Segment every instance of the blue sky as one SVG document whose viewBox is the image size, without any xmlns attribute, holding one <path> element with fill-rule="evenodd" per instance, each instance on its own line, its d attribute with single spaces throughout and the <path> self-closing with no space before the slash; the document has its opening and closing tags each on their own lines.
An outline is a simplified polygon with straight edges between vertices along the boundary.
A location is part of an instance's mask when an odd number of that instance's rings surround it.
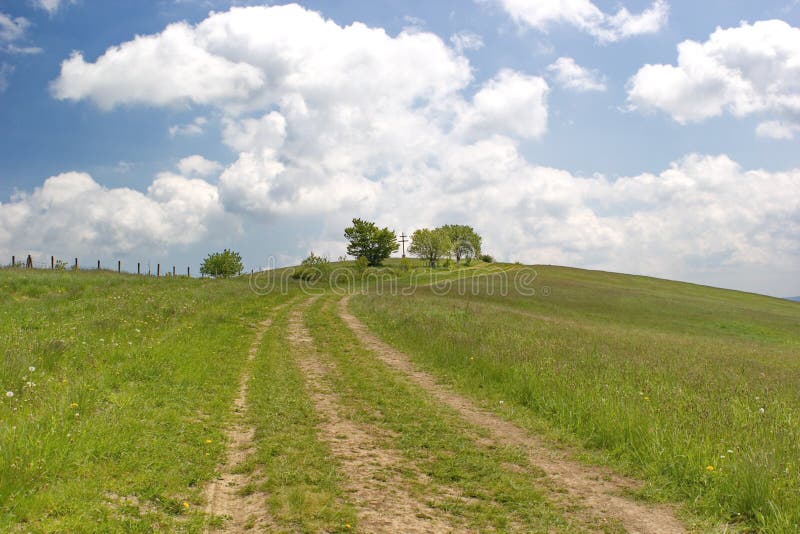
<svg viewBox="0 0 800 534">
<path fill-rule="evenodd" d="M 0 0 L 0 254 L 117 259 L 195 266 L 208 251 L 228 245 L 242 251 L 249 267 L 264 265 L 270 255 L 290 264 L 313 250 L 335 258 L 345 253 L 341 231 L 350 217 L 364 216 L 403 231 L 451 222 L 471 224 L 483 234 L 487 249 L 501 259 L 570 265 L 652 275 L 783 296 L 800 293 L 800 2 L 705 1 L 502 0 L 415 2 L 317 1 L 286 8 L 257 2 L 191 1 Z"/>
</svg>

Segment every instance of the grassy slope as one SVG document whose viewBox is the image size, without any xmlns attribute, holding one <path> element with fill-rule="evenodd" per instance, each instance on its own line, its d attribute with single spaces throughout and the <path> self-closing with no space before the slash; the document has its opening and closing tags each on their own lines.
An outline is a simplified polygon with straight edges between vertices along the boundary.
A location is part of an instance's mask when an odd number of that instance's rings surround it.
<svg viewBox="0 0 800 534">
<path fill-rule="evenodd" d="M 111 274 L 0 271 L 0 470 L 0 531 L 13 527 L 37 531 L 135 531 L 200 529 L 203 521 L 201 488 L 221 460 L 225 445 L 222 426 L 229 417 L 231 403 L 253 334 L 253 325 L 265 316 L 265 308 L 287 297 L 276 295 L 258 298 L 248 288 L 246 280 L 221 282 L 180 279 L 158 279 Z"/>
<path fill-rule="evenodd" d="M 800 360 L 800 306 L 794 303 L 755 295 L 655 279 L 573 269 L 537 266 L 536 288 L 551 287 L 550 296 L 498 295 L 500 277 L 485 278 L 478 295 L 435 295 L 431 288 L 421 288 L 411 297 L 372 294 L 354 299 L 351 307 L 380 335 L 410 353 L 422 365 L 475 397 L 495 402 L 504 399 L 503 413 L 539 430 L 548 429 L 562 438 L 592 450 L 594 461 L 609 461 L 652 482 L 648 490 L 652 499 L 684 499 L 697 513 L 779 532 L 796 528 L 800 521 Z"/>
</svg>

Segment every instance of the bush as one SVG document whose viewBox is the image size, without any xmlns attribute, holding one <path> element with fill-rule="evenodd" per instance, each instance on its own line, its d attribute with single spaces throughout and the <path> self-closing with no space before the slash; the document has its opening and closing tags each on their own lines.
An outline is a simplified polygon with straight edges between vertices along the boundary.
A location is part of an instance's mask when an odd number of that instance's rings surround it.
<svg viewBox="0 0 800 534">
<path fill-rule="evenodd" d="M 479 259 L 483 262 L 488 263 L 493 263 L 494 259 L 491 255 L 487 254 L 481 254 Z"/>
<path fill-rule="evenodd" d="M 312 252 L 301 262 L 301 266 L 292 273 L 292 278 L 314 282 L 329 274 L 331 269 L 329 260 L 326 257 L 318 256 Z"/>
<path fill-rule="evenodd" d="M 240 253 L 226 249 L 222 252 L 212 253 L 208 255 L 201 265 L 200 272 L 205 275 L 215 277 L 225 278 L 238 275 L 243 271 L 243 266 Z"/>
<path fill-rule="evenodd" d="M 363 273 L 369 266 L 369 262 L 365 256 L 359 256 L 355 263 L 355 270 L 359 273 Z"/>
</svg>

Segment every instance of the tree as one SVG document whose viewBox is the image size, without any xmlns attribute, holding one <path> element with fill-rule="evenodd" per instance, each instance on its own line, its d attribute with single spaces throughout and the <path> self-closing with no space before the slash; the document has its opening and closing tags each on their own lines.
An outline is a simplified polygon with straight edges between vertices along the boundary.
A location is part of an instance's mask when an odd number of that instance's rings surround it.
<svg viewBox="0 0 800 534">
<path fill-rule="evenodd" d="M 226 249 L 222 252 L 210 253 L 201 265 L 200 272 L 205 275 L 224 278 L 240 274 L 243 270 L 243 266 L 240 254 L 230 250 Z"/>
<path fill-rule="evenodd" d="M 452 243 L 447 233 L 441 227 L 433 230 L 427 229 L 419 229 L 414 232 L 411 237 L 411 244 L 408 249 L 409 253 L 421 258 L 428 260 L 431 268 L 435 267 L 440 258 L 449 254 L 452 247 Z"/>
<path fill-rule="evenodd" d="M 391 253 L 397 251 L 399 246 L 395 232 L 386 228 L 378 228 L 375 223 L 356 218 L 352 220 L 353 226 L 345 229 L 344 236 L 350 241 L 347 250 L 348 254 L 357 258 L 365 257 L 369 266 L 380 266 L 383 260 L 389 257 Z"/>
<path fill-rule="evenodd" d="M 462 258 L 469 260 L 480 255 L 482 238 L 475 231 L 472 227 L 465 225 L 444 225 L 440 229 L 446 232 L 452 243 L 452 253 L 456 260 L 458 264 Z"/>
</svg>

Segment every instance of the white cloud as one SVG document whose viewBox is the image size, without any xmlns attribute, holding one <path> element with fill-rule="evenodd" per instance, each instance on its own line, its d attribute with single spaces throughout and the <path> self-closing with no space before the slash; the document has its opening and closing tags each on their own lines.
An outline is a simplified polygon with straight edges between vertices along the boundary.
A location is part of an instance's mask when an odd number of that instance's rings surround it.
<svg viewBox="0 0 800 534">
<path fill-rule="evenodd" d="M 205 176 L 220 175 L 215 183 L 162 174 L 146 194 L 136 193 L 130 203 L 163 213 L 167 205 L 204 229 L 198 233 L 171 223 L 183 240 L 200 240 L 217 229 L 220 212 L 265 220 L 291 243 L 273 252 L 299 258 L 308 252 L 297 245 L 321 244 L 336 257 L 348 217 L 364 216 L 406 232 L 420 226 L 464 221 L 483 233 L 487 247 L 500 258 L 621 270 L 696 280 L 711 271 L 730 274 L 768 269 L 791 273 L 800 260 L 800 170 L 783 173 L 744 170 L 725 156 L 688 156 L 660 173 L 613 179 L 601 176 L 584 177 L 534 164 L 523 158 L 521 145 L 546 133 L 548 84 L 540 77 L 504 69 L 469 94 L 472 77 L 468 60 L 433 34 L 416 31 L 394 35 L 357 23 L 343 27 L 299 6 L 239 8 L 211 15 L 196 26 L 172 25 L 160 34 L 138 38 L 111 49 L 92 64 L 80 59 L 80 70 L 68 59 L 55 86 L 73 98 L 91 100 L 103 107 L 141 103 L 146 105 L 205 104 L 221 117 L 223 143 L 239 153 L 234 162 L 221 170 L 208 164 Z M 210 71 L 212 81 L 225 69 L 248 74 L 241 85 L 225 83 L 211 91 L 191 73 Z M 120 237 L 135 243 L 166 243 L 163 230 L 131 230 Z M 191 64 L 189 76 L 172 76 L 155 92 L 165 65 Z M 183 176 L 197 176 L 197 157 L 180 165 Z M 31 205 L 19 199 L 1 207 L 7 214 Z M 70 236 L 64 228 L 49 235 Z M 126 73 L 125 84 L 116 79 L 117 73 Z M 39 215 L 51 209 L 34 205 Z"/>
<path fill-rule="evenodd" d="M 768 114 L 790 124 L 800 124 L 800 29 L 779 20 L 768 20 L 726 29 L 718 28 L 705 43 L 688 40 L 678 44 L 678 65 L 649 64 L 644 66 L 629 80 L 628 97 L 631 108 L 644 110 L 655 109 L 664 111 L 681 124 L 700 121 L 727 113 L 740 117 L 756 114 Z"/>
<path fill-rule="evenodd" d="M 181 22 L 169 26 L 158 36 L 137 36 L 134 40 L 117 47 L 111 48 L 94 63 L 87 63 L 78 51 L 61 65 L 61 76 L 51 85 L 55 98 L 77 100 L 89 98 L 103 109 L 110 109 L 122 103 L 138 103 L 158 105 L 172 105 L 184 103 L 210 104 L 246 99 L 265 84 L 262 73 L 251 65 L 235 62 L 210 53 L 202 48 L 193 29 L 185 23 Z"/>
<path fill-rule="evenodd" d="M 658 32 L 668 23 L 669 6 L 666 0 L 655 0 L 651 6 L 639 14 L 632 14 L 623 6 L 614 15 L 605 13 L 590 0 L 494 0 L 519 24 L 547 32 L 555 24 L 564 24 L 573 26 L 591 35 L 601 42 L 612 42 L 638 35 Z"/>
<path fill-rule="evenodd" d="M 758 124 L 756 131 L 756 134 L 760 137 L 782 140 L 789 140 L 793 139 L 795 133 L 800 132 L 800 124 L 795 124 L 778 121 L 766 121 Z"/>
<path fill-rule="evenodd" d="M 0 204 L 0 248 L 6 255 L 18 246 L 38 254 L 72 255 L 91 254 L 97 256 L 124 255 L 133 251 L 163 250 L 167 247 L 189 244 L 228 232 L 237 232 L 239 228 L 235 219 L 224 213 L 216 187 L 202 180 L 163 173 L 153 181 L 145 193 L 126 188 L 105 189 L 85 173 L 71 172 L 48 178 L 41 187 L 29 194 L 17 194 L 8 204 Z"/>
<path fill-rule="evenodd" d="M 9 44 L 5 49 L 7 53 L 15 55 L 34 55 L 42 53 L 44 51 L 41 47 L 33 46 L 24 46 L 20 47 L 13 44 Z"/>
<path fill-rule="evenodd" d="M 482 37 L 478 34 L 464 30 L 456 33 L 450 36 L 450 41 L 458 53 L 462 53 L 466 50 L 476 50 L 481 49 L 484 45 Z"/>
<path fill-rule="evenodd" d="M 492 133 L 500 133 L 527 138 L 538 138 L 546 132 L 548 114 L 547 103 L 548 85 L 542 78 L 523 74 L 508 69 L 500 71 L 497 76 L 486 82 L 473 98 L 472 104 L 463 112 L 455 130 L 473 137 L 478 136 L 482 137 Z"/>
<path fill-rule="evenodd" d="M 177 166 L 181 174 L 185 176 L 207 177 L 222 170 L 222 165 L 215 161 L 209 160 L 200 155 L 192 155 L 180 160 Z"/>
<path fill-rule="evenodd" d="M 73 4 L 75 3 L 75 0 L 30 0 L 33 5 L 38 8 L 47 11 L 51 15 L 58 11 L 62 5 Z"/>
<path fill-rule="evenodd" d="M 573 58 L 569 57 L 560 57 L 553 63 L 547 67 L 547 70 L 552 73 L 557 84 L 564 88 L 580 92 L 593 91 L 606 91 L 606 85 L 601 74 L 599 72 L 585 68 L 577 64 Z"/>
<path fill-rule="evenodd" d="M 168 130 L 170 137 L 183 136 L 192 136 L 201 135 L 204 131 L 204 129 L 208 122 L 207 118 L 201 116 L 194 119 L 189 123 L 181 125 L 176 125 L 170 126 Z"/>
<path fill-rule="evenodd" d="M 18 40 L 24 37 L 27 29 L 30 25 L 29 21 L 23 17 L 13 17 L 10 15 L 0 12 L 0 42 L 6 41 L 7 42 Z"/>
</svg>

